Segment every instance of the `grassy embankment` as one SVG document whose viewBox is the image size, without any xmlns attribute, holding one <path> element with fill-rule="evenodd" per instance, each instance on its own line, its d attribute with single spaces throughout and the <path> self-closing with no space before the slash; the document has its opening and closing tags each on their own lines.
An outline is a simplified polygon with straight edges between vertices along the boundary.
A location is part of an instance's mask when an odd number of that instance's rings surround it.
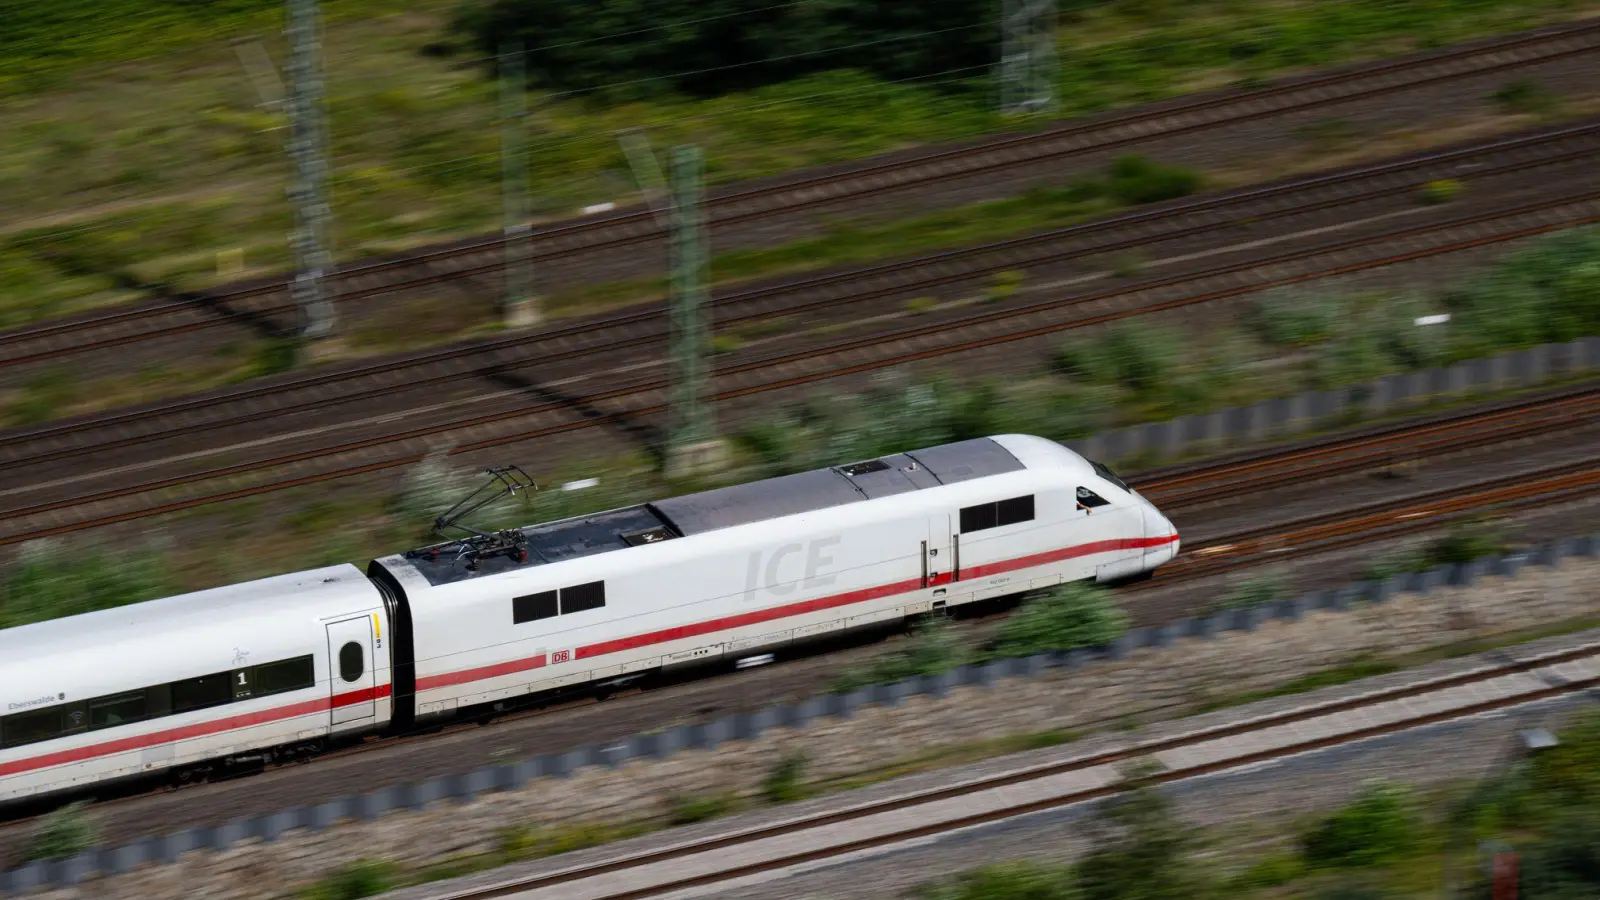
<svg viewBox="0 0 1600 900">
<path fill-rule="evenodd" d="M 139 296 L 139 284 L 188 288 L 218 281 L 218 251 L 241 249 L 246 274 L 278 269 L 288 262 L 281 121 L 266 112 L 226 38 L 260 34 L 272 58 L 282 64 L 281 3 L 239 0 L 196 6 L 151 0 L 121 0 L 88 8 L 33 3 L 10 11 L 0 45 L 0 161 L 0 327 Z M 365 0 L 328 0 L 327 62 L 337 251 L 342 258 L 495 226 L 500 180 L 494 87 L 464 49 L 452 48 L 444 27 L 455 0 L 426 0 L 401 13 Z M 1318 66 L 1386 55 L 1585 14 L 1593 4 L 1574 0 L 1434 0 L 1424 3 L 1359 0 L 1343 3 L 1199 0 L 1179 5 L 1148 1 L 1107 3 L 1067 14 L 1061 34 L 1063 113 L 1080 114 Z M 1001 127 L 986 90 L 948 90 L 922 83 L 883 84 L 853 73 L 830 73 L 744 94 L 703 101 L 675 100 L 609 108 L 565 100 L 540 109 L 533 146 L 533 192 L 541 214 L 563 214 L 588 203 L 628 197 L 632 176 L 612 135 L 622 127 L 647 126 L 657 147 L 690 140 L 705 146 L 712 181 L 735 180 L 867 155 L 912 144 L 969 137 Z M 449 296 L 353 338 L 372 341 L 425 313 L 436 329 L 453 332 L 483 323 L 489 311 Z"/>
</svg>

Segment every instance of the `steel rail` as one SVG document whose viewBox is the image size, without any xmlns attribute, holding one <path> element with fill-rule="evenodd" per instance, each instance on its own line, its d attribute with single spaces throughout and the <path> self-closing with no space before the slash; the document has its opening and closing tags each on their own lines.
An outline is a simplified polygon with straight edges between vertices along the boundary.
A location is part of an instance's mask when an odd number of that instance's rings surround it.
<svg viewBox="0 0 1600 900">
<path fill-rule="evenodd" d="M 664 847 L 620 852 L 616 857 L 531 875 L 505 877 L 489 884 L 452 888 L 447 884 L 416 891 L 431 900 L 480 900 L 527 897 L 533 892 L 562 886 L 565 895 L 593 900 L 637 900 L 925 838 L 1102 798 L 1138 785 L 1158 785 L 1234 769 L 1586 691 L 1600 683 L 1600 676 L 1568 678 L 1557 669 L 1593 660 L 1600 653 L 1593 645 L 1486 667 L 1473 672 L 1377 690 L 1357 698 L 1315 704 L 1237 724 L 1217 726 L 1169 738 L 1134 742 L 1127 747 L 937 787 L 763 826 L 752 826 L 707 838 L 684 840 Z M 926 815 L 901 817 L 907 825 L 883 824 L 877 833 L 803 849 L 775 847 L 745 862 L 733 852 L 766 840 L 832 829 L 835 834 L 872 816 L 927 808 Z M 655 883 L 640 886 L 635 882 L 583 892 L 580 881 L 693 857 L 708 859 L 705 873 L 663 874 Z M 1484 699 L 1460 690 L 1531 672 L 1548 674 Z M 1157 759 L 1157 772 L 1132 780 L 1119 779 L 1103 769 L 1138 759 Z M 1088 775 L 1103 770 L 1080 787 L 1049 788 L 1047 779 L 1076 774 Z M 1040 790 L 1008 792 L 1017 798 L 984 803 L 981 796 L 999 789 L 1039 784 Z M 1225 750 L 1212 742 L 1274 732 L 1261 747 L 1246 741 Z M 1290 731 L 1291 726 L 1348 716 L 1349 725 Z M 1454 701 L 1401 703 L 1431 697 Z M 1350 714 L 1389 709 L 1368 718 Z M 1198 751 L 1187 761 L 1177 751 Z"/>
<path fill-rule="evenodd" d="M 1600 137 L 1600 120 L 1580 125 L 1406 157 L 1111 217 L 1034 235 L 735 292 L 714 298 L 719 328 L 873 300 L 885 296 L 981 277 L 999 270 L 1104 254 L 1133 246 L 1211 232 L 1222 223 L 1201 220 L 1156 235 L 1140 234 L 1084 246 L 1056 248 L 1022 259 L 1001 254 L 1128 227 L 1171 220 L 1182 222 L 1195 214 L 1281 198 L 1319 188 L 1353 186 L 1357 191 L 1298 205 L 1277 206 L 1248 218 L 1253 223 L 1396 195 L 1428 180 L 1428 174 L 1362 191 L 1364 181 L 1510 151 L 1550 147 L 1568 139 Z M 0 434 L 0 449 L 28 442 L 51 441 L 70 434 L 279 396 L 290 392 L 451 363 L 460 367 L 360 390 L 273 406 L 271 414 L 283 414 L 372 399 L 421 386 L 433 386 L 480 375 L 472 362 L 495 357 L 501 366 L 533 359 L 544 365 L 665 342 L 665 308 L 654 304 L 651 308 L 539 332 L 427 351 L 336 370 L 272 380 L 221 394 L 186 398 L 135 410 L 120 411 Z M 124 435 L 107 442 L 68 447 L 53 445 L 8 462 L 21 466 L 43 457 L 56 459 L 255 421 L 263 412 L 248 408 L 231 417 L 169 425 L 151 433 Z M 1531 160 L 1518 159 L 1472 172 L 1474 179 L 1587 157 L 1600 148 L 1584 146 Z M 913 280 L 805 301 L 804 292 L 900 274 Z M 607 330 L 649 324 L 651 332 L 572 347 L 569 339 L 603 335 Z M 801 302 L 767 309 L 758 302 L 800 292 Z M 970 260 L 980 263 L 975 267 L 952 272 L 938 269 Z M 517 359 L 499 360 L 507 352 Z"/>
<path fill-rule="evenodd" d="M 1519 400 L 1502 408 L 1457 413 L 1439 421 L 1422 424 L 1394 424 L 1378 432 L 1325 438 L 1305 448 L 1262 453 L 1244 461 L 1222 461 L 1178 475 L 1143 479 L 1130 477 L 1139 492 L 1164 509 L 1175 509 L 1233 497 L 1241 487 L 1254 491 L 1300 482 L 1309 474 L 1321 479 L 1380 466 L 1497 444 L 1510 439 L 1523 439 L 1564 431 L 1594 420 L 1600 412 L 1600 390 L 1593 380 L 1578 386 Z"/>
<path fill-rule="evenodd" d="M 1436 529 L 1440 524 L 1491 509 L 1502 510 L 1582 498 L 1600 491 L 1600 465 L 1590 459 L 1510 476 L 1488 479 L 1469 485 L 1459 485 L 1355 509 L 1320 514 L 1296 521 L 1251 529 L 1209 540 L 1199 547 L 1185 547 L 1177 559 L 1160 568 L 1150 580 L 1129 587 L 1137 592 L 1257 565 L 1264 561 L 1294 558 Z"/>
<path fill-rule="evenodd" d="M 1541 224 L 1366 261 L 1271 278 L 1264 282 L 1221 289 L 1141 306 L 1092 314 L 1082 318 L 1024 328 L 806 373 L 716 391 L 707 399 L 719 402 L 838 377 L 1051 334 L 1067 329 L 1237 296 L 1265 288 L 1437 255 L 1543 233 L 1574 222 Z M 0 512 L 1 521 L 280 466 L 541 413 L 564 410 L 571 403 L 561 401 L 351 442 L 337 447 L 309 451 L 99 492 L 84 498 L 56 501 Z M 1046 301 L 1017 309 L 980 314 L 962 319 L 724 367 L 715 373 L 717 379 L 799 363 L 815 363 L 818 357 L 871 349 L 920 337 L 935 337 L 971 327 L 1084 304 L 1127 291 L 1117 290 L 1100 295 Z M 0 536 L 2 545 L 308 484 L 388 469 L 421 461 L 426 451 L 154 506 L 75 523 Z M 1577 198 L 1532 204 L 1509 211 L 1483 214 L 1292 253 L 1270 260 L 1221 267 L 1206 274 L 1229 273 L 1274 267 L 1355 247 L 1371 246 L 1411 235 L 1447 233 L 1457 228 L 1600 199 L 1600 191 Z M 446 452 L 455 455 L 664 412 L 665 401 L 616 413 L 597 412 L 578 421 L 528 429 L 460 444 Z M 664 389 L 667 379 L 656 379 L 600 392 L 579 399 L 593 409 L 598 401 L 644 395 Z M 1157 280 L 1131 290 L 1197 281 L 1201 276 Z M 1577 221 L 1600 221 L 1600 214 L 1590 212 Z"/>
<path fill-rule="evenodd" d="M 1040 163 L 1079 153 L 1100 150 L 1339 103 L 1372 98 L 1431 84 L 1503 71 L 1593 52 L 1594 45 L 1560 46 L 1565 42 L 1600 35 L 1600 20 L 1585 20 L 1503 38 L 1492 38 L 1456 47 L 1286 81 L 1261 89 L 1210 95 L 1112 115 L 1102 120 L 1069 124 L 1034 133 L 1006 135 L 970 145 L 738 190 L 711 198 L 715 226 L 806 209 L 851 198 Z M 604 217 L 579 220 L 534 232 L 534 240 L 554 241 L 575 235 L 641 225 L 645 230 L 578 248 L 581 252 L 628 245 L 655 237 L 660 230 L 651 210 L 637 209 Z M 500 251 L 505 240 L 498 236 L 409 254 L 399 258 L 362 263 L 331 273 L 336 280 L 355 280 L 399 268 L 430 264 L 466 256 Z M 170 301 L 64 322 L 58 322 L 0 333 L 2 345 L 195 308 L 190 301 Z M 205 295 L 211 302 L 228 302 L 286 291 L 287 277 L 278 276 L 256 283 L 209 291 Z M 1246 111 L 1222 118 L 1183 123 L 1183 117 L 1236 105 L 1259 104 L 1299 93 L 1314 94 L 1301 102 Z M 1419 73 L 1444 65 L 1448 70 L 1408 80 L 1394 81 L 1351 92 L 1327 94 L 1325 90 L 1404 73 Z M 787 194 L 796 196 L 764 208 L 716 215 L 717 209 Z M 1016 151 L 1104 133 L 1098 142 L 1018 155 Z M 381 290 L 391 290 L 464 276 L 454 272 L 405 281 Z M 903 180 L 868 186 L 850 183 L 897 173 Z M 1448 66 L 1480 56 L 1485 64 L 1457 71 Z M 258 316 L 288 310 L 289 305 L 250 311 Z M 147 338 L 143 334 L 119 337 L 110 346 Z M 217 324 L 213 320 L 181 327 L 174 333 Z M 542 252 L 541 259 L 573 252 L 565 248 Z M 1550 52 L 1519 57 L 1516 52 L 1546 47 Z M 976 160 L 969 168 L 951 170 L 952 163 Z M 354 299 L 368 294 L 342 291 L 339 299 Z M 1172 127 L 1160 127 L 1161 120 L 1172 120 Z M 922 170 L 915 178 L 904 173 Z"/>
<path fill-rule="evenodd" d="M 1405 513 L 1406 505 L 1432 504 L 1439 497 L 1457 504 L 1476 508 L 1491 500 L 1504 501 L 1506 483 L 1515 482 L 1516 478 L 1506 478 L 1490 484 L 1486 489 L 1473 485 L 1461 490 L 1472 492 L 1455 496 L 1448 490 L 1362 506 L 1277 527 L 1297 533 L 1315 529 L 1341 532 L 1345 544 L 1383 540 L 1393 536 L 1392 530 L 1386 530 L 1387 523 Z M 361 744 L 319 755 L 318 760 L 332 760 L 389 749 L 429 738 L 433 731 L 412 731 L 369 740 Z M 498 721 L 517 721 L 571 706 L 575 700 L 557 700 L 554 706 L 512 708 L 493 717 Z M 482 721 L 475 718 L 444 727 L 442 734 L 452 734 L 481 727 Z M 1534 493 L 1554 482 L 1555 477 L 1545 477 L 1519 500 L 1528 503 L 1550 495 Z M 1263 532 L 1241 532 L 1238 537 L 1213 539 L 1206 545 L 1211 546 L 1227 541 L 1242 541 L 1257 538 Z M 113 803 L 127 802 L 160 791 L 142 791 L 135 794 L 117 797 Z M 1264 490 L 1276 485 L 1246 483 L 1239 486 L 1241 490 Z M 1261 561 L 1255 557 L 1233 560 L 1231 566 L 1242 567 Z M 1120 588 L 1120 592 L 1133 593 L 1147 586 L 1149 582 Z M 1590 488 L 1598 481 L 1591 470 L 1586 476 Z M 1303 478 L 1325 477 L 1323 472 L 1305 472 Z M 1427 518 L 1427 527 L 1437 527 L 1438 519 Z M 1429 434 L 1430 426 L 1425 425 L 1418 434 Z M 1582 465 L 1565 467 L 1582 473 Z M 271 768 L 293 767 L 301 763 L 296 762 Z"/>
</svg>

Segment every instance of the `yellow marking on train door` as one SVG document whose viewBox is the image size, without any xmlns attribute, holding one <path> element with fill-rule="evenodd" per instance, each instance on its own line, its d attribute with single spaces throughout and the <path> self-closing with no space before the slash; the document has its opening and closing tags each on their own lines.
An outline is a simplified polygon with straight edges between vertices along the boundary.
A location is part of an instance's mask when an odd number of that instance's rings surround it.
<svg viewBox="0 0 1600 900">
<path fill-rule="evenodd" d="M 381 622 L 379 614 L 375 613 L 372 615 L 376 638 L 381 640 Z"/>
</svg>

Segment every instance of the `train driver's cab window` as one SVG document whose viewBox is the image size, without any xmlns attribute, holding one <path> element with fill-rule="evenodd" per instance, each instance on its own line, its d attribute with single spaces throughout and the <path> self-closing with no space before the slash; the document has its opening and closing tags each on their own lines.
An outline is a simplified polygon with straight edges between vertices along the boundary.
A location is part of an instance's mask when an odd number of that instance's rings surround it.
<svg viewBox="0 0 1600 900">
<path fill-rule="evenodd" d="M 1076 492 L 1077 508 L 1081 510 L 1091 510 L 1098 507 L 1108 505 L 1108 501 L 1086 487 L 1078 486 Z"/>
<path fill-rule="evenodd" d="M 1101 463 L 1096 461 L 1090 460 L 1091 465 L 1096 473 L 1111 483 L 1125 491 L 1132 491 L 1131 487 L 1108 467 Z"/>
</svg>

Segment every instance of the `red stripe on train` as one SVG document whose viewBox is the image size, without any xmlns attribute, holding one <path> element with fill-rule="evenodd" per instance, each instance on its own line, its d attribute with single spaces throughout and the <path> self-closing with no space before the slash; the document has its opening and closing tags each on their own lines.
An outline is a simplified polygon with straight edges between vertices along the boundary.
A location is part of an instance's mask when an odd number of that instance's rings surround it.
<svg viewBox="0 0 1600 900">
<path fill-rule="evenodd" d="M 0 763 L 1 776 L 263 724 L 389 696 L 392 687 L 387 685 L 338 695 L 330 699 L 306 701 L 283 707 L 126 738 L 8 763 Z M 848 606 L 923 588 L 920 578 L 700 622 L 580 647 L 574 651 L 574 658 L 584 659 L 810 613 Z M 961 582 L 1078 557 L 1119 550 L 1153 548 L 1178 540 L 1177 534 L 1162 537 L 1119 539 L 1094 542 L 962 570 Z M 545 667 L 549 658 L 542 654 L 531 657 L 417 679 L 416 691 L 457 685 Z M 929 579 L 934 586 L 951 583 L 949 573 Z"/>
<path fill-rule="evenodd" d="M 510 661 L 477 668 L 418 678 L 416 684 L 417 691 L 449 686 L 540 668 L 546 665 L 547 655 L 541 654 L 534 657 Z"/>
<path fill-rule="evenodd" d="M 98 744 L 58 751 L 37 757 L 0 763 L 0 777 L 170 743 L 191 739 L 317 713 L 390 696 L 392 686 L 386 685 L 339 694 L 332 697 L 303 701 L 275 708 L 177 727 L 147 734 L 124 737 Z"/>
</svg>

